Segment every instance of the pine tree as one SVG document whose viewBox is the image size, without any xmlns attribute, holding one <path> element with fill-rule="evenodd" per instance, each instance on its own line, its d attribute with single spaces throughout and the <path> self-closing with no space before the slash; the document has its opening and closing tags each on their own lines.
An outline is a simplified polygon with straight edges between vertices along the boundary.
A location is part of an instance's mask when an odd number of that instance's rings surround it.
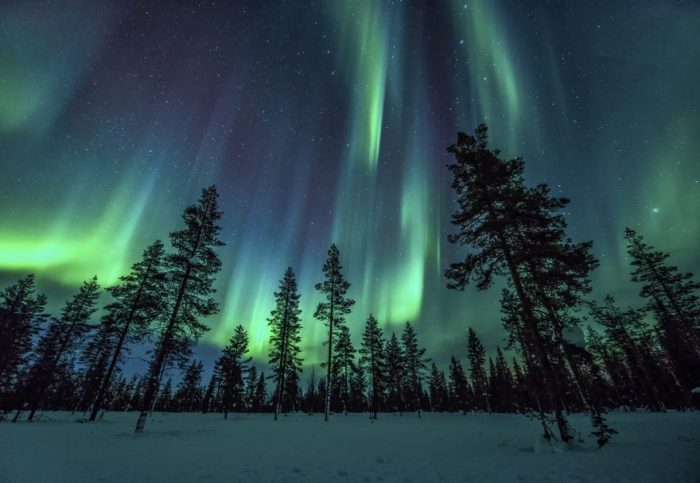
<svg viewBox="0 0 700 483">
<path fill-rule="evenodd" d="M 119 373 L 115 375 L 115 383 L 111 392 L 111 397 L 108 398 L 109 402 L 108 408 L 112 411 L 123 411 L 127 410 L 128 400 L 127 402 L 128 386 L 126 378 Z"/>
<path fill-rule="evenodd" d="M 5 289 L 0 294 L 0 411 L 5 412 L 11 410 L 11 398 L 13 389 L 19 381 L 19 371 L 26 364 L 32 345 L 32 339 L 49 315 L 43 312 L 46 302 L 46 295 L 36 294 L 34 275 L 30 274 Z"/>
<path fill-rule="evenodd" d="M 469 407 L 469 384 L 465 373 L 461 363 L 460 363 L 453 354 L 450 359 L 449 374 L 449 389 L 451 397 L 450 397 L 452 404 L 451 410 L 462 411 L 465 415 Z"/>
<path fill-rule="evenodd" d="M 403 352 L 395 333 L 394 332 L 386 345 L 385 357 L 386 361 L 386 376 L 387 398 L 387 405 L 389 410 L 403 412 L 404 408 L 404 392 L 406 376 L 405 375 L 405 364 Z"/>
<path fill-rule="evenodd" d="M 319 379 L 319 380 L 316 392 L 316 396 L 317 398 L 315 402 L 315 407 L 314 412 L 324 412 L 325 410 L 326 395 L 327 391 L 327 386 L 325 377 Z"/>
<path fill-rule="evenodd" d="M 495 394 L 498 401 L 498 406 L 497 410 L 501 412 L 514 412 L 514 383 L 513 376 L 500 347 L 497 347 L 497 354 L 495 364 L 495 385 L 494 383 Z"/>
<path fill-rule="evenodd" d="M 203 393 L 201 382 L 203 370 L 203 365 L 201 361 L 193 360 L 186 370 L 182 381 L 178 384 L 174 399 L 174 405 L 179 412 L 192 412 L 198 409 L 201 404 Z"/>
<path fill-rule="evenodd" d="M 632 259 L 631 281 L 642 284 L 640 294 L 647 302 L 647 309 L 654 313 L 659 323 L 661 342 L 671 358 L 674 372 L 687 392 L 700 382 L 700 299 L 698 295 L 700 284 L 691 273 L 680 273 L 678 268 L 667 263 L 668 253 L 657 251 L 649 245 L 633 230 L 626 228 L 625 233 L 628 253 Z"/>
<path fill-rule="evenodd" d="M 39 348 L 39 356 L 33 368 L 31 377 L 25 387 L 30 412 L 28 420 L 32 420 L 38 408 L 42 406 L 45 394 L 52 384 L 57 369 L 61 362 L 61 358 L 74 349 L 83 336 L 90 330 L 89 319 L 96 310 L 96 302 L 99 295 L 99 286 L 96 276 L 83 283 L 78 293 L 62 307 L 60 319 L 53 321 L 43 340 L 44 346 Z M 21 407 L 15 415 L 14 421 L 18 421 L 21 413 Z"/>
<path fill-rule="evenodd" d="M 155 410 L 162 412 L 167 412 L 171 410 L 173 397 L 172 378 L 168 378 L 159 395 L 156 401 Z"/>
<path fill-rule="evenodd" d="M 252 360 L 243 358 L 248 351 L 248 335 L 245 329 L 239 324 L 235 329 L 233 334 L 227 346 L 223 349 L 222 354 L 217 362 L 219 368 L 220 386 L 220 393 L 221 410 L 224 414 L 225 420 L 230 412 L 243 410 L 245 406 L 244 399 L 244 377 L 248 370 L 248 363 Z"/>
<path fill-rule="evenodd" d="M 528 385 L 526 381 L 526 378 L 520 365 L 515 357 L 512 359 L 513 373 L 513 381 L 514 385 L 513 398 L 516 412 L 526 413 L 533 407 L 528 391 Z"/>
<path fill-rule="evenodd" d="M 376 319 L 370 314 L 364 330 L 360 352 L 361 356 L 359 361 L 361 366 L 368 374 L 370 378 L 370 419 L 376 420 L 378 416 L 378 411 L 384 388 L 384 373 L 386 364 L 385 360 L 383 336 L 382 331 L 379 327 Z"/>
<path fill-rule="evenodd" d="M 301 390 L 299 372 L 293 371 L 288 374 L 285 380 L 285 387 L 283 391 L 284 396 L 285 396 L 282 402 L 282 406 L 288 408 L 289 411 L 295 412 L 300 408 L 302 395 Z"/>
<path fill-rule="evenodd" d="M 207 413 L 212 411 L 216 406 L 216 400 L 218 393 L 219 379 L 219 375 L 216 371 L 212 371 L 212 375 L 211 376 L 202 400 L 202 404 L 200 409 L 202 413 Z"/>
<path fill-rule="evenodd" d="M 351 308 L 355 301 L 346 297 L 350 284 L 343 278 L 338 249 L 334 243 L 328 251 L 328 257 L 323 266 L 325 281 L 315 284 L 315 289 L 325 296 L 325 302 L 319 303 L 313 317 L 324 322 L 328 328 L 328 355 L 326 364 L 327 374 L 326 378 L 325 411 L 325 421 L 329 420 L 331 392 L 333 387 L 332 377 L 333 373 L 332 363 L 334 343 L 333 338 L 344 324 L 344 317 L 351 312 Z"/>
<path fill-rule="evenodd" d="M 126 343 L 135 343 L 142 342 L 149 333 L 151 321 L 160 316 L 165 308 L 166 301 L 164 297 L 166 279 L 163 266 L 165 253 L 163 243 L 157 240 L 143 252 L 142 260 L 133 265 L 129 274 L 121 277 L 118 285 L 107 288 L 107 292 L 113 297 L 114 301 L 105 308 L 112 322 L 112 330 L 117 336 L 112 350 L 109 365 L 104 375 L 90 415 L 89 420 L 94 421 L 103 405 L 103 400 L 107 391 L 111 384 L 112 376 L 120 359 Z"/>
<path fill-rule="evenodd" d="M 79 360 L 81 366 L 85 368 L 83 374 L 80 395 L 74 411 L 79 410 L 85 412 L 98 395 L 101 383 L 108 368 L 110 354 L 115 341 L 112 319 L 107 315 L 102 317 L 99 325 L 92 335 L 88 339 L 82 352 Z"/>
<path fill-rule="evenodd" d="M 559 384 L 560 368 L 553 350 L 550 333 L 544 332 L 536 314 L 536 300 L 529 289 L 535 282 L 537 273 L 528 273 L 532 268 L 530 260 L 553 262 L 560 253 L 557 249 L 563 232 L 562 218 L 549 215 L 565 205 L 569 200 L 550 198 L 545 184 L 529 190 L 523 183 L 524 161 L 520 158 L 504 160 L 499 157 L 499 151 L 487 149 L 487 127 L 480 124 L 473 137 L 459 132 L 457 143 L 447 148 L 455 157 L 455 163 L 448 166 L 454 177 L 452 187 L 457 195 L 458 210 L 452 215 L 452 224 L 458 227 L 458 231 L 448 237 L 448 241 L 472 248 L 463 261 L 452 263 L 445 273 L 450 289 L 464 290 L 470 281 L 475 281 L 477 289 L 484 290 L 491 286 L 496 276 L 507 276 L 519 301 L 525 339 L 531 342 L 524 350 L 533 350 L 543 375 L 537 382 L 538 391 L 545 394 L 552 405 L 562 441 L 571 442 L 572 435 L 564 414 Z M 569 268 L 563 262 L 559 269 Z"/>
<path fill-rule="evenodd" d="M 217 223 L 222 216 L 216 205 L 218 196 L 214 185 L 203 190 L 200 198 L 197 203 L 186 208 L 183 214 L 186 229 L 170 233 L 170 239 L 174 252 L 166 257 L 165 269 L 170 279 L 169 285 L 172 289 L 172 307 L 169 311 L 168 321 L 161 333 L 157 348 L 150 365 L 145 394 L 135 432 L 140 434 L 144 430 L 147 416 L 158 390 L 160 378 L 167 360 L 186 349 L 209 328 L 197 319 L 218 313 L 218 304 L 209 296 L 215 291 L 213 287 L 214 275 L 220 270 L 221 262 L 213 249 L 224 244 L 218 237 L 220 229 Z"/>
<path fill-rule="evenodd" d="M 316 388 L 315 372 L 315 368 L 312 368 L 312 371 L 306 391 L 304 395 L 304 411 L 308 414 L 312 414 L 315 412 L 317 395 L 316 394 L 317 386 Z"/>
<path fill-rule="evenodd" d="M 591 313 L 596 321 L 605 328 L 609 339 L 615 343 L 625 355 L 629 369 L 633 376 L 637 385 L 646 395 L 645 399 L 648 406 L 652 409 L 658 411 L 665 411 L 665 407 L 658 390 L 657 384 L 652 375 L 653 369 L 645 359 L 640 348 L 640 339 L 647 328 L 643 320 L 643 312 L 630 308 L 624 311 L 620 310 L 616 305 L 612 296 L 607 295 L 603 305 L 590 304 Z"/>
<path fill-rule="evenodd" d="M 497 410 L 498 405 L 496 390 L 496 381 L 495 366 L 492 358 L 488 358 L 487 385 L 487 401 L 489 405 L 489 411 Z"/>
<path fill-rule="evenodd" d="M 297 285 L 293 269 L 289 267 L 280 283 L 278 291 L 274 293 L 275 305 L 268 320 L 271 332 L 270 339 L 270 355 L 269 362 L 273 372 L 273 378 L 276 386 L 274 419 L 277 420 L 279 414 L 283 409 L 283 400 L 292 398 L 296 399 L 296 386 L 293 382 L 298 380 L 298 376 L 301 371 L 301 364 L 302 360 L 299 356 L 300 350 L 300 336 L 301 324 L 299 304 L 300 296 L 297 291 Z M 295 393 L 290 395 L 288 391 L 291 382 L 291 389 Z"/>
<path fill-rule="evenodd" d="M 449 404 L 448 395 L 444 373 L 438 369 L 437 365 L 433 362 L 431 366 L 430 374 L 428 383 L 431 407 L 432 411 L 437 411 L 442 412 L 448 409 Z"/>
<path fill-rule="evenodd" d="M 259 377 L 256 387 L 254 405 L 255 410 L 259 412 L 264 410 L 268 399 L 266 385 L 266 380 L 264 372 L 262 372 Z"/>
<path fill-rule="evenodd" d="M 421 416 L 422 402 L 425 398 L 423 396 L 423 386 L 422 381 L 430 359 L 425 357 L 425 348 L 420 347 L 418 341 L 417 336 L 413 327 L 410 322 L 406 322 L 401 337 L 402 350 L 405 363 L 405 383 L 404 394 L 407 405 L 417 412 L 419 419 Z"/>
<path fill-rule="evenodd" d="M 367 410 L 367 402 L 366 391 L 367 383 L 364 369 L 358 364 L 357 364 L 350 381 L 350 401 L 349 406 L 351 411 L 356 412 L 363 412 Z"/>
<path fill-rule="evenodd" d="M 491 412 L 491 408 L 488 396 L 488 381 L 484 366 L 485 360 L 485 351 L 481 342 L 473 329 L 469 327 L 468 331 L 467 352 L 467 356 L 470 365 L 471 385 L 474 392 L 476 405 L 477 408 Z"/>
<path fill-rule="evenodd" d="M 352 375 L 357 369 L 355 362 L 355 349 L 352 344 L 349 328 L 343 324 L 339 330 L 334 349 L 333 362 L 333 366 L 335 370 L 335 379 L 339 381 L 336 385 L 339 389 L 339 399 L 342 403 L 342 412 L 347 413 L 350 402 L 351 382 Z"/>
<path fill-rule="evenodd" d="M 257 412 L 261 409 L 256 406 L 255 395 L 256 389 L 256 385 L 258 381 L 258 375 L 256 366 L 253 365 L 249 368 L 245 384 L 245 401 L 248 412 Z"/>
<path fill-rule="evenodd" d="M 143 398 L 143 394 L 144 378 L 138 375 L 134 375 L 130 381 L 128 385 L 129 392 L 128 393 L 128 398 L 127 411 L 135 410 L 141 406 Z"/>
<path fill-rule="evenodd" d="M 523 284 L 534 296 L 529 302 L 541 312 L 541 316 L 531 313 L 539 323 L 539 334 L 537 338 L 529 337 L 535 344 L 528 344 L 526 349 L 545 352 L 548 357 L 541 358 L 548 364 L 539 366 L 545 367 L 552 363 L 551 368 L 547 368 L 561 401 L 565 401 L 567 392 L 577 394 L 581 402 L 587 406 L 601 447 L 608 442 L 612 434 L 617 433 L 605 422 L 603 402 L 595 397 L 599 393 L 590 386 L 590 382 L 584 375 L 582 366 L 588 358 L 586 350 L 567 340 L 565 333 L 575 331 L 580 332 L 578 318 L 570 316 L 570 312 L 579 309 L 584 303 L 584 296 L 591 292 L 590 273 L 597 267 L 598 262 L 591 252 L 592 242 L 574 243 L 566 236 L 567 223 L 562 212 L 570 200 L 550 196 L 548 186 L 542 184 L 529 190 L 518 216 L 537 222 L 516 236 L 524 262 Z M 566 424 L 562 417 L 556 417 L 561 430 Z"/>
<path fill-rule="evenodd" d="M 627 369 L 622 360 L 624 356 L 619 353 L 618 349 L 614 345 L 603 339 L 602 335 L 596 331 L 593 327 L 589 326 L 587 330 L 586 342 L 592 356 L 593 362 L 604 367 L 610 382 L 608 386 L 615 397 L 611 401 L 612 405 L 628 410 L 633 406 L 634 394 L 633 384 L 629 376 Z"/>
</svg>

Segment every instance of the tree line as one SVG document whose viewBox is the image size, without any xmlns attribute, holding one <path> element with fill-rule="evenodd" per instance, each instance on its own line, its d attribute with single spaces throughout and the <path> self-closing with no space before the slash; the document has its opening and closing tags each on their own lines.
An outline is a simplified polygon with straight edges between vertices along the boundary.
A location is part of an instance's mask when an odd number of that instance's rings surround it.
<svg viewBox="0 0 700 483">
<path fill-rule="evenodd" d="M 522 158 L 504 159 L 488 146 L 487 126 L 481 124 L 472 136 L 460 132 L 456 143 L 448 148 L 455 161 L 449 165 L 458 207 L 451 217 L 456 230 L 447 240 L 464 248 L 465 257 L 445 270 L 449 289 L 464 290 L 470 283 L 485 291 L 499 278 L 506 280 L 501 295 L 502 322 L 506 335 L 504 348 L 517 354 L 508 362 L 500 346 L 489 360 L 475 330 L 467 330 L 464 354 L 452 355 L 447 373 L 428 358 L 410 321 L 398 333 L 386 333 L 371 313 L 366 319 L 359 348 L 355 348 L 346 320 L 354 305 L 335 244 L 330 247 L 323 268 L 324 279 L 314 287 L 322 299 L 312 316 L 327 328 L 323 375 L 312 372 L 309 383 L 302 389 L 301 326 L 300 297 L 293 268 L 287 268 L 273 296 L 274 306 L 267 321 L 270 327 L 269 378 L 248 357 L 248 333 L 239 324 L 214 365 L 209 383 L 202 384 L 203 364 L 192 358 L 194 346 L 208 327 L 203 320 L 219 311 L 212 284 L 222 265 L 215 250 L 224 244 L 219 238 L 221 213 L 215 186 L 204 189 L 198 201 L 183 211 L 183 228 L 170 234 L 170 249 L 157 239 L 118 283 L 105 289 L 110 298 L 98 323 L 92 323 L 101 289 L 96 276 L 85 282 L 55 317 L 45 312 L 46 296 L 37 293 L 33 273 L 4 289 L 0 295 L 0 409 L 5 420 L 34 419 L 40 409 L 82 410 L 92 422 L 106 411 L 138 411 L 136 433 L 143 432 L 150 411 L 250 412 L 272 412 L 275 419 L 288 411 L 323 412 L 327 422 L 331 413 L 366 412 L 373 421 L 386 412 L 459 411 L 522 412 L 540 420 L 545 437 L 570 442 L 575 438 L 566 416 L 572 412 L 587 411 L 601 447 L 616 431 L 606 423 L 605 412 L 613 408 L 662 410 L 691 408 L 690 390 L 700 384 L 700 283 L 668 262 L 669 255 L 647 244 L 639 233 L 627 228 L 624 235 L 632 267 L 631 280 L 639 285 L 643 306 L 621 308 L 610 295 L 600 302 L 590 301 L 591 273 L 598 265 L 590 242 L 576 242 L 569 238 L 563 213 L 570 200 L 552 196 L 547 185 L 526 186 Z M 121 367 L 132 346 L 150 344 L 148 373 L 127 378 Z M 184 375 L 175 388 L 171 378 L 163 381 L 167 369 L 177 367 Z M 466 355 L 466 369 L 459 358 Z"/>
</svg>

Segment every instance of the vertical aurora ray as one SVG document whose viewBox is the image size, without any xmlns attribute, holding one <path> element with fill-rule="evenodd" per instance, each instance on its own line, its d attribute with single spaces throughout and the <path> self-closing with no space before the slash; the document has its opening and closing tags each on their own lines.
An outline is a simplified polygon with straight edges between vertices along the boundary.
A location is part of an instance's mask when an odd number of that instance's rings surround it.
<svg viewBox="0 0 700 483">
<path fill-rule="evenodd" d="M 388 43 L 395 12 L 392 8 L 387 13 L 380 2 L 329 2 L 334 22 L 338 23 L 341 34 L 339 41 L 339 51 L 343 58 L 339 66 L 350 79 L 351 91 L 351 127 L 349 135 L 350 155 L 357 163 L 362 162 L 372 172 L 376 169 L 379 155 L 382 135 L 382 122 L 385 105 L 385 94 L 387 82 Z"/>
<path fill-rule="evenodd" d="M 518 152 L 522 125 L 525 121 L 524 113 L 528 112 L 522 93 L 522 84 L 524 76 L 524 69 L 521 65 L 517 70 L 514 52 L 511 48 L 507 29 L 497 9 L 497 3 L 479 0 L 468 2 L 453 0 L 452 5 L 452 20 L 454 25 L 458 55 L 458 61 L 466 65 L 468 74 L 468 81 L 456 87 L 456 91 L 470 95 L 477 102 L 466 105 L 472 114 L 468 118 L 489 123 L 492 127 L 491 135 L 499 140 L 499 146 L 510 154 Z"/>
</svg>

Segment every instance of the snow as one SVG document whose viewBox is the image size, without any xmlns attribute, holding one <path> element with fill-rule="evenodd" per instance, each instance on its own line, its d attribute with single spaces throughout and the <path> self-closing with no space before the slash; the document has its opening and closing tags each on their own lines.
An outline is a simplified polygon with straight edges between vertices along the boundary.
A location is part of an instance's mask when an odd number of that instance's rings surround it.
<svg viewBox="0 0 700 483">
<path fill-rule="evenodd" d="M 691 394 L 700 394 L 700 387 L 696 387 L 691 390 Z"/>
<path fill-rule="evenodd" d="M 219 414 L 153 414 L 142 436 L 133 435 L 136 413 L 109 413 L 98 423 L 80 424 L 80 415 L 53 413 L 35 423 L 0 423 L 0 481 L 16 483 L 30 482 L 205 481 L 268 482 L 575 482 L 700 482 L 700 412 L 655 413 L 639 412 L 609 414 L 609 421 L 620 433 L 602 450 L 585 449 L 567 450 L 540 440 L 538 423 L 520 415 L 454 414 L 424 413 L 420 420 L 413 414 L 382 414 L 377 422 L 371 423 L 364 414 L 335 415 L 325 424 L 322 415 L 293 414 L 274 422 L 271 414 L 231 415 L 227 421 Z M 573 415 L 570 420 L 580 432 L 590 431 L 586 415 Z"/>
</svg>

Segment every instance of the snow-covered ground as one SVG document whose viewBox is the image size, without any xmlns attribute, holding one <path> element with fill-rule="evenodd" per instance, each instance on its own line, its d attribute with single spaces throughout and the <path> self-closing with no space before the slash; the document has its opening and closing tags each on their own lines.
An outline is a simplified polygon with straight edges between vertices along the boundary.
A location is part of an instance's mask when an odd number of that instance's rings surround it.
<svg viewBox="0 0 700 483">
<path fill-rule="evenodd" d="M 227 421 L 219 414 L 154 414 L 142 436 L 132 434 L 137 417 L 135 413 L 112 413 L 96 424 L 81 424 L 69 413 L 46 413 L 50 419 L 32 423 L 0 423 L 0 481 L 4 483 L 25 482 L 225 481 L 232 482 L 511 482 L 527 481 L 550 482 L 700 482 L 700 412 L 653 414 L 641 412 L 610 415 L 609 421 L 620 432 L 609 445 L 599 451 L 581 449 L 556 453 L 537 444 L 538 424 L 520 415 L 450 414 L 424 414 L 420 421 L 413 415 L 383 415 L 373 424 L 363 415 L 334 415 L 329 423 L 324 423 L 322 415 L 289 415 L 275 423 L 270 415 L 231 415 Z M 577 430 L 590 431 L 586 416 L 571 416 Z"/>
</svg>

